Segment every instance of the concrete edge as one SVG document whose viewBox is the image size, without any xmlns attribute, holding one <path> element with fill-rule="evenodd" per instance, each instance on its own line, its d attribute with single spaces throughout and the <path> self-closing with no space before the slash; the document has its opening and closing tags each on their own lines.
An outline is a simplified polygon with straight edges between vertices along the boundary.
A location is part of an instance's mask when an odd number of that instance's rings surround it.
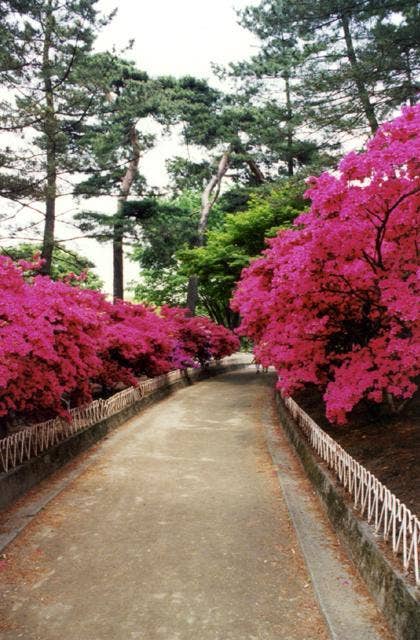
<svg viewBox="0 0 420 640">
<path fill-rule="evenodd" d="M 418 640 L 420 625 L 420 606 L 416 596 L 416 591 L 392 565 L 383 554 L 369 526 L 358 519 L 344 490 L 338 486 L 330 472 L 321 465 L 312 449 L 303 436 L 284 404 L 279 394 L 276 393 L 277 405 L 282 427 L 300 458 L 306 473 L 321 499 L 329 519 L 376 602 L 398 640 Z"/>
<path fill-rule="evenodd" d="M 9 507 L 36 485 L 72 460 L 79 454 L 85 451 L 112 431 L 143 410 L 149 405 L 169 396 L 177 389 L 188 386 L 196 382 L 237 369 L 248 366 L 247 362 L 241 363 L 219 363 L 207 368 L 186 371 L 182 379 L 157 390 L 116 414 L 81 431 L 45 451 L 41 455 L 26 462 L 5 473 L 0 473 L 0 512 Z"/>
<path fill-rule="evenodd" d="M 304 471 L 284 431 L 279 429 L 278 422 L 273 422 L 267 414 L 265 433 L 267 445 L 277 472 L 278 483 L 281 489 L 312 584 L 320 610 L 324 617 L 332 640 L 390 640 L 390 634 L 383 629 L 384 619 L 366 588 L 361 591 L 362 581 L 360 575 L 355 576 L 355 570 L 352 561 L 335 546 L 339 536 L 324 516 L 321 520 L 318 508 L 319 500 L 308 478 L 304 478 L 309 485 L 302 486 L 300 479 Z M 301 468 L 296 470 L 295 463 Z"/>
</svg>

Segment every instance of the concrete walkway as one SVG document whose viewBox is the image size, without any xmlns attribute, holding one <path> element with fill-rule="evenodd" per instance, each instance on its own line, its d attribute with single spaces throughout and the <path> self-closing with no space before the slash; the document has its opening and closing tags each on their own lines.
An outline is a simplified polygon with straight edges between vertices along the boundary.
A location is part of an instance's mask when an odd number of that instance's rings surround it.
<svg viewBox="0 0 420 640">
<path fill-rule="evenodd" d="M 331 633 L 315 594 L 266 443 L 265 422 L 273 429 L 271 377 L 246 370 L 196 384 L 153 406 L 121 428 L 84 458 L 84 469 L 30 523 L 6 549 L 0 564 L 0 637 L 4 640 L 275 640 L 329 640 Z M 363 614 L 372 621 L 375 611 L 365 597 Z M 307 500 L 316 501 L 308 487 Z M 35 491 L 24 506 L 37 499 Z M 336 594 L 339 599 L 342 586 L 336 585 Z"/>
</svg>

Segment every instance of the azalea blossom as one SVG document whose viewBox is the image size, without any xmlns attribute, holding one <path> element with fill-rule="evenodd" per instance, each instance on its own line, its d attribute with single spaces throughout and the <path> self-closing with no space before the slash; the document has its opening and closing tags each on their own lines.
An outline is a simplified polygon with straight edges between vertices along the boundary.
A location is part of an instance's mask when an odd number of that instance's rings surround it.
<svg viewBox="0 0 420 640">
<path fill-rule="evenodd" d="M 264 366 L 275 365 L 279 378 L 278 386 L 289 395 L 311 382 L 323 389 L 328 419 L 344 424 L 348 413 L 363 397 L 378 403 L 386 398 L 395 409 L 416 391 L 415 379 L 419 369 L 418 280 L 417 276 L 419 211 L 420 207 L 420 106 L 403 108 L 400 116 L 382 126 L 361 153 L 350 152 L 339 164 L 338 171 L 310 179 L 306 195 L 312 202 L 310 210 L 297 219 L 294 228 L 279 232 L 260 257 L 244 270 L 233 299 L 232 308 L 241 314 L 242 321 L 239 332 L 254 340 L 256 357 Z"/>
</svg>

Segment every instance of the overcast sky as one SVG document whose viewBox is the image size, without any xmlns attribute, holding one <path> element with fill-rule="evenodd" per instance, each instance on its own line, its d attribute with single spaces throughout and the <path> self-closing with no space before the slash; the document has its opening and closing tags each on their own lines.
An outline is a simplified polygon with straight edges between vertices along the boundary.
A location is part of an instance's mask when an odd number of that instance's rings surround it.
<svg viewBox="0 0 420 640">
<path fill-rule="evenodd" d="M 131 0 L 100 0 L 98 6 L 104 12 L 109 12 L 117 6 L 118 12 L 115 18 L 102 32 L 97 41 L 97 48 L 101 50 L 113 47 L 122 48 L 133 38 L 135 43 L 128 56 L 150 75 L 193 75 L 208 79 L 212 77 L 211 62 L 223 64 L 247 58 L 256 50 L 256 43 L 251 34 L 238 25 L 236 11 L 252 4 L 258 4 L 257 0 L 213 0 L 209 3 L 202 0 L 151 0 L 147 2 Z M 162 185 L 166 183 L 165 159 L 178 153 L 177 143 L 175 139 L 162 141 L 155 150 L 142 157 L 141 171 L 152 185 Z M 79 240 L 70 244 L 92 259 L 97 264 L 97 272 L 105 280 L 107 293 L 112 291 L 112 256 L 111 247 L 88 240 Z M 138 271 L 136 266 L 126 260 L 126 282 L 137 277 Z M 110 212 L 114 210 L 114 202 L 109 199 L 100 203 L 101 209 Z M 61 225 L 58 230 L 62 237 L 71 237 L 75 232 Z"/>
<path fill-rule="evenodd" d="M 210 62 L 224 63 L 246 57 L 250 52 L 253 41 L 252 35 L 237 24 L 236 10 L 258 2 L 251 0 L 212 0 L 208 2 L 204 0 L 152 0 L 147 2 L 127 0 L 100 0 L 98 6 L 105 12 L 111 11 L 114 7 L 118 7 L 117 15 L 109 26 L 105 28 L 98 40 L 98 47 L 108 48 L 113 45 L 122 46 L 132 38 L 136 39 L 132 54 L 138 65 L 153 75 L 165 74 L 182 75 L 189 74 L 209 78 L 211 74 Z"/>
</svg>

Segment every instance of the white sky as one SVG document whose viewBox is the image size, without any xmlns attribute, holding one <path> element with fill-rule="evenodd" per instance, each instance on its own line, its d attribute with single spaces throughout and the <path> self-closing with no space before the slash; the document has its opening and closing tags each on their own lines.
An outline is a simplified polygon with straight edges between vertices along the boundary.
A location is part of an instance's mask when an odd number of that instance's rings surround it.
<svg viewBox="0 0 420 640">
<path fill-rule="evenodd" d="M 232 61 L 244 59 L 255 53 L 256 42 L 252 35 L 237 24 L 236 10 L 258 2 L 254 0 L 212 0 L 210 4 L 204 0 L 139 0 L 100 0 L 98 7 L 104 12 L 109 12 L 117 6 L 118 12 L 115 18 L 102 32 L 97 41 L 97 49 L 123 48 L 131 38 L 135 40 L 134 48 L 126 55 L 150 75 L 172 75 L 177 76 L 192 75 L 208 79 L 212 79 L 211 62 L 226 64 Z M 143 157 L 140 168 L 150 184 L 162 186 L 166 183 L 165 159 L 181 153 L 176 138 L 163 140 L 154 149 Z M 104 279 L 107 293 L 112 291 L 112 254 L 110 245 L 101 245 L 91 240 L 79 240 L 69 244 L 93 260 L 97 266 L 96 272 Z M 125 282 L 138 278 L 138 267 L 126 259 L 125 270 Z M 112 212 L 114 207 L 113 199 L 103 199 L 94 204 L 102 207 L 103 211 Z M 62 228 L 58 230 L 65 237 L 71 237 L 74 232 Z"/>
<path fill-rule="evenodd" d="M 121 46 L 134 37 L 133 56 L 139 66 L 153 75 L 169 74 L 176 75 L 190 74 L 210 78 L 211 74 L 210 62 L 224 63 L 244 58 L 250 53 L 250 48 L 253 41 L 251 34 L 237 25 L 235 9 L 241 9 L 251 4 L 257 4 L 256 0 L 213 0 L 209 3 L 205 0 L 152 0 L 147 2 L 124 0 L 100 0 L 98 6 L 105 12 L 111 11 L 114 7 L 118 6 L 118 14 L 98 39 L 98 47 L 109 48 L 114 44 Z"/>
</svg>

